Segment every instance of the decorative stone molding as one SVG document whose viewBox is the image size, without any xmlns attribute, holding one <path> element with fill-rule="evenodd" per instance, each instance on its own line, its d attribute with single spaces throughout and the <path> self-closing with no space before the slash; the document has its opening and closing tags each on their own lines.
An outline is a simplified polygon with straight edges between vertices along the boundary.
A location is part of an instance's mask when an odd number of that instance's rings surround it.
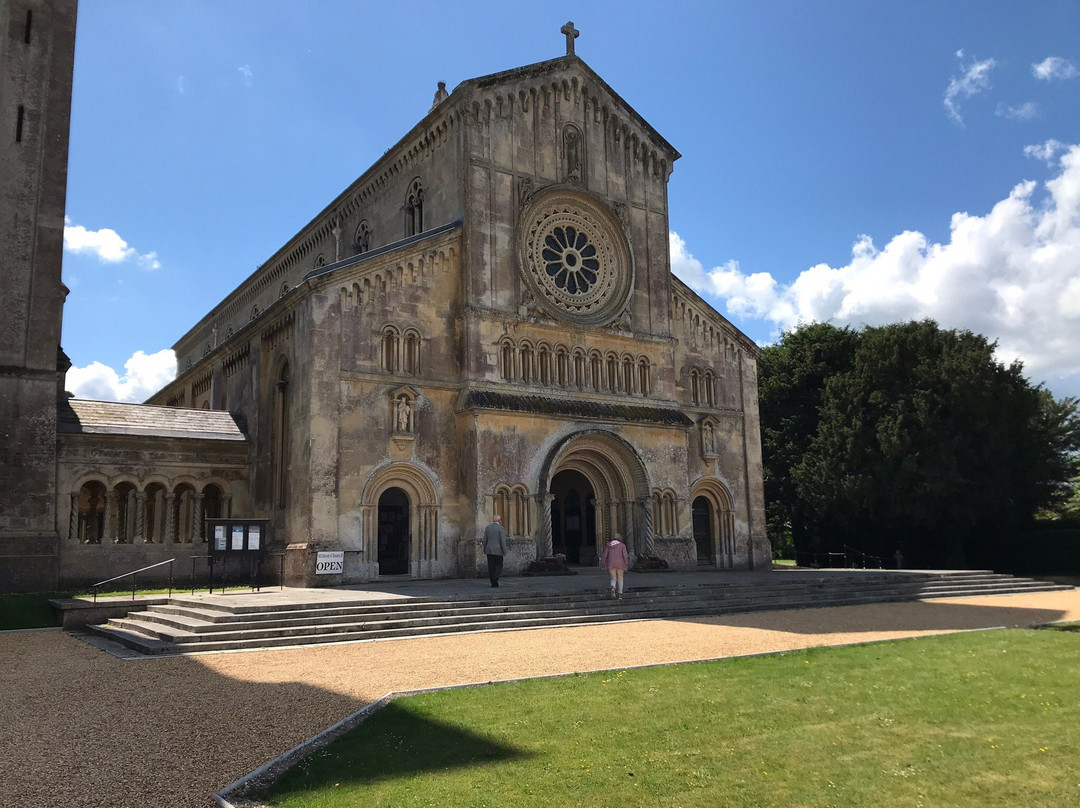
<svg viewBox="0 0 1080 808">
<path fill-rule="evenodd" d="M 632 290 L 633 280 L 632 255 L 623 228 L 602 202 L 588 194 L 564 186 L 550 188 L 537 195 L 520 217 L 517 235 L 519 268 L 532 294 L 541 307 L 557 318 L 584 325 L 606 324 L 625 308 Z"/>
</svg>

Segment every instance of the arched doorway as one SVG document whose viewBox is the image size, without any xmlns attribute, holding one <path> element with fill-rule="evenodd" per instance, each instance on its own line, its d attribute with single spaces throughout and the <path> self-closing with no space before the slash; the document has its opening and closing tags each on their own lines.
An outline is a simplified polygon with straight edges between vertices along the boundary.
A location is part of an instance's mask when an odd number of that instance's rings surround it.
<svg viewBox="0 0 1080 808">
<path fill-rule="evenodd" d="M 652 522 L 647 511 L 650 487 L 645 466 L 634 447 L 619 436 L 602 430 L 587 430 L 564 438 L 550 450 L 541 468 L 537 489 L 551 501 L 552 507 L 543 512 L 538 539 L 537 553 L 542 556 L 565 551 L 568 563 L 595 564 L 604 543 L 618 533 L 622 535 L 633 558 L 653 555 L 652 538 Z M 577 527 L 565 517 L 578 515 Z"/>
<path fill-rule="evenodd" d="M 711 504 L 706 497 L 698 496 L 692 502 L 692 515 L 693 533 L 697 554 L 697 562 L 699 566 L 708 566 L 714 564 L 714 556 L 713 517 Z"/>
<path fill-rule="evenodd" d="M 726 487 L 716 478 L 704 478 L 697 481 L 692 488 L 692 516 L 694 535 L 699 564 L 714 564 L 721 568 L 732 568 L 735 564 L 735 534 L 733 500 Z"/>
<path fill-rule="evenodd" d="M 378 563 L 380 575 L 394 575 L 407 574 L 409 570 L 409 500 L 407 495 L 401 488 L 393 487 L 384 491 L 379 498 L 377 519 L 378 523 Z"/>
<path fill-rule="evenodd" d="M 584 475 L 574 470 L 564 470 L 553 476 L 550 492 L 553 497 L 551 504 L 553 553 L 565 554 L 567 563 L 593 565 L 597 557 L 595 498 L 593 487 Z"/>
</svg>

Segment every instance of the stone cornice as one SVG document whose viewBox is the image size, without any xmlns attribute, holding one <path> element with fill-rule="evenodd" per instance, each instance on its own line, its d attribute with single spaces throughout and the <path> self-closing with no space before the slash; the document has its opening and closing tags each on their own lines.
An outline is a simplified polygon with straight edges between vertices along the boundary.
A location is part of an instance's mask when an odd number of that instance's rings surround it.
<svg viewBox="0 0 1080 808">
<path fill-rule="evenodd" d="M 686 311 L 697 315 L 718 331 L 735 343 L 755 360 L 761 355 L 761 349 L 753 341 L 725 318 L 675 275 L 672 273 L 672 321 L 685 321 L 687 317 Z"/>
</svg>

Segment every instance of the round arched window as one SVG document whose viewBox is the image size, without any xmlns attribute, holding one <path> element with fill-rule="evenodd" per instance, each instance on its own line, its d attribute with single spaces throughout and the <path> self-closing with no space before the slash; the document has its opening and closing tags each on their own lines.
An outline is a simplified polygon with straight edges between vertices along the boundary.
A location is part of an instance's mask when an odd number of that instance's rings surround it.
<svg viewBox="0 0 1080 808">
<path fill-rule="evenodd" d="M 567 189 L 556 189 L 540 195 L 522 216 L 518 234 L 518 252 L 522 273 L 542 307 L 555 316 L 584 324 L 599 324 L 608 322 L 620 314 L 630 296 L 633 274 L 629 245 L 617 220 L 596 200 L 580 192 Z"/>
</svg>

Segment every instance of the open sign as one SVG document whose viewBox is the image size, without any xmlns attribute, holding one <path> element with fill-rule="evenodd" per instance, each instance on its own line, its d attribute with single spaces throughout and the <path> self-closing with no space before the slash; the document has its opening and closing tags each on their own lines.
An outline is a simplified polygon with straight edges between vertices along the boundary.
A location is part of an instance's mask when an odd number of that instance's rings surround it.
<svg viewBox="0 0 1080 808">
<path fill-rule="evenodd" d="M 338 551 L 336 552 L 318 552 L 316 556 L 316 574 L 342 574 L 344 569 L 344 551 Z"/>
</svg>

